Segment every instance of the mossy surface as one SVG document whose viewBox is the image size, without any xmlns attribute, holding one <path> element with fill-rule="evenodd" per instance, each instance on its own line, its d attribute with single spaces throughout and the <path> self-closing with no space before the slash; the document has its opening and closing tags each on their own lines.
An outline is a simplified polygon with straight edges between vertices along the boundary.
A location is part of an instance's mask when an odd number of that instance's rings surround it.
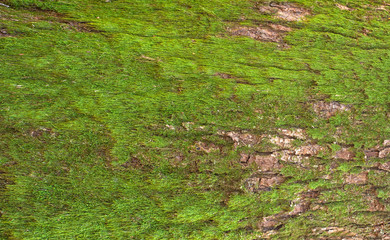
<svg viewBox="0 0 390 240">
<path fill-rule="evenodd" d="M 271 2 L 213 0 L 205 1 L 153 1 L 149 0 L 73 1 L 4 0 L 0 8 L 0 181 L 1 237 L 5 239 L 258 239 L 264 237 L 293 239 L 348 236 L 372 237 L 389 235 L 389 198 L 388 156 L 365 158 L 365 150 L 374 148 L 390 137 L 389 113 L 390 107 L 390 57 L 389 53 L 390 9 L 386 1 L 292 1 L 310 13 L 301 21 L 286 21 L 258 10 L 260 6 L 268 6 Z M 276 145 L 266 141 L 239 145 L 220 131 L 252 134 L 256 136 L 274 134 L 280 129 L 298 129 L 305 130 L 311 142 L 322 146 L 326 150 L 299 163 L 286 162 L 276 171 L 286 178 L 283 183 L 266 191 L 250 192 L 245 187 L 245 182 L 257 169 L 254 165 L 242 166 L 239 154 L 269 153 Z M 228 30 L 237 27 L 254 27 L 273 23 L 292 28 L 283 37 L 283 42 L 261 41 L 233 34 Z M 273 231 L 267 231 L 258 227 L 263 218 L 292 211 L 302 192 L 314 190 L 321 194 L 312 199 L 311 209 L 283 220 Z M 349 109 L 327 117 L 320 116 L 313 107 L 317 102 L 336 103 Z M 352 160 L 334 159 L 334 154 L 345 147 L 356 155 Z M 295 139 L 294 148 L 304 145 L 305 140 Z"/>
</svg>

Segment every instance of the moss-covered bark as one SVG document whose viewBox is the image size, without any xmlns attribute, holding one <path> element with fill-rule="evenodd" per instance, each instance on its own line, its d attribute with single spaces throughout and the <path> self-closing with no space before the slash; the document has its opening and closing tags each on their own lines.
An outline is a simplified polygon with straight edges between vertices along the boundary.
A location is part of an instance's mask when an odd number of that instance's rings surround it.
<svg viewBox="0 0 390 240">
<path fill-rule="evenodd" d="M 287 239 L 382 239 L 390 238 L 389 214 L 390 129 L 389 125 L 390 81 L 389 31 L 390 7 L 386 1 L 290 1 L 154 1 L 148 0 L 72 1 L 5 0 L 0 7 L 0 101 L 0 198 L 2 238 L 9 239 L 258 239 L 264 238 Z"/>
</svg>

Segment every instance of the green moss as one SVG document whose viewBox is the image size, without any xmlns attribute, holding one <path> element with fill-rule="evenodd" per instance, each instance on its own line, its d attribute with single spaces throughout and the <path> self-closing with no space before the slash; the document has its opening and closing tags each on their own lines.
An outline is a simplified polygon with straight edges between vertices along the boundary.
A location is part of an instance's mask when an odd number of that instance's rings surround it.
<svg viewBox="0 0 390 240">
<path fill-rule="evenodd" d="M 344 173 L 359 173 L 368 165 L 362 162 L 364 147 L 372 147 L 389 138 L 388 113 L 390 100 L 388 75 L 390 58 L 388 52 L 389 13 L 378 8 L 382 2 L 367 1 L 338 2 L 356 10 L 344 11 L 336 7 L 334 1 L 293 1 L 311 10 L 305 21 L 287 23 L 255 10 L 253 1 L 130 1 L 126 0 L 100 1 L 56 1 L 8 0 L 9 9 L 1 5 L 0 61 L 1 100 L 0 117 L 0 189 L 1 223 L 2 237 L 12 239 L 97 239 L 252 239 L 261 235 L 256 226 L 263 217 L 292 210 L 290 204 L 303 191 L 309 189 L 325 189 L 320 198 L 329 202 L 329 212 L 315 211 L 312 223 L 306 223 L 304 215 L 289 219 L 274 238 L 304 238 L 316 226 L 324 226 L 336 219 L 342 224 L 348 224 L 353 213 L 367 208 L 359 192 L 366 189 L 359 185 L 340 191 Z M 266 152 L 274 147 L 264 141 L 255 147 L 241 146 L 235 148 L 231 140 L 218 135 L 218 131 L 246 131 L 259 135 L 290 127 L 304 128 L 314 141 L 335 151 L 340 150 L 340 144 L 353 145 L 358 152 L 356 161 L 340 163 L 336 170 L 329 170 L 334 160 L 324 152 L 321 159 L 310 159 L 301 166 L 286 164 L 280 172 L 288 178 L 284 183 L 268 192 L 250 193 L 243 190 L 243 181 L 253 172 L 252 168 L 243 168 L 238 162 L 240 152 Z M 249 38 L 229 35 L 225 29 L 237 25 L 254 26 L 271 22 L 293 27 L 284 40 L 291 48 L 279 49 L 278 43 L 260 42 Z M 352 105 L 352 110 L 327 118 L 318 117 L 312 109 L 312 103 L 319 100 L 334 101 Z M 389 184 L 385 172 L 370 172 L 369 183 L 380 187 L 378 197 L 385 198 Z M 196 142 L 214 143 L 219 149 L 209 153 L 194 149 Z M 321 179 L 324 174 L 332 174 L 333 180 Z M 334 136 L 339 128 L 342 132 L 340 136 Z M 362 216 L 357 222 L 365 223 Z"/>
</svg>

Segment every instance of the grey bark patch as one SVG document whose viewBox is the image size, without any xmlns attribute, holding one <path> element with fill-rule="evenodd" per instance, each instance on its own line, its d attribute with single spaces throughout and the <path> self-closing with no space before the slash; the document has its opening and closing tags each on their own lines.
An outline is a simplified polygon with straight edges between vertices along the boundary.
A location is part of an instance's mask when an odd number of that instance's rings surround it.
<svg viewBox="0 0 390 240">
<path fill-rule="evenodd" d="M 378 145 L 372 148 L 371 148 L 364 150 L 363 151 L 365 155 L 365 159 L 368 160 L 372 158 L 385 158 L 389 156 L 390 152 L 390 145 L 389 147 L 390 142 L 389 140 L 385 140 L 383 144 L 384 147 L 382 147 Z"/>
<path fill-rule="evenodd" d="M 383 158 L 387 157 L 390 153 L 390 148 L 386 148 L 382 150 L 381 150 L 378 155 L 379 158 Z"/>
<path fill-rule="evenodd" d="M 293 148 L 292 142 L 293 144 L 294 139 L 290 138 L 285 138 L 273 135 L 269 135 L 268 137 L 271 143 L 283 149 L 288 149 Z"/>
<path fill-rule="evenodd" d="M 245 188 L 250 192 L 269 191 L 274 187 L 283 183 L 286 179 L 283 175 L 277 173 L 271 172 L 256 172 L 246 179 L 244 183 Z"/>
<path fill-rule="evenodd" d="M 298 139 L 303 140 L 307 139 L 307 135 L 304 129 L 299 128 L 291 129 L 283 129 L 279 128 L 278 131 L 281 134 L 291 138 L 294 138 Z"/>
<path fill-rule="evenodd" d="M 231 75 L 226 73 L 222 73 L 218 72 L 219 73 L 215 73 L 214 76 L 217 76 L 223 79 L 231 79 L 235 78 L 235 77 Z"/>
<path fill-rule="evenodd" d="M 334 5 L 337 5 L 335 6 L 341 10 L 347 11 L 351 11 L 355 9 L 351 8 L 348 8 L 350 7 L 337 3 Z"/>
<path fill-rule="evenodd" d="M 369 209 L 368 210 L 372 212 L 379 211 L 383 211 L 385 210 L 385 206 L 381 203 L 377 197 L 374 197 L 368 200 L 370 201 L 369 205 Z"/>
<path fill-rule="evenodd" d="M 346 148 L 344 148 L 340 150 L 335 153 L 334 158 L 339 159 L 341 159 L 349 161 L 354 159 L 356 155 L 355 154 L 355 153 Z"/>
<path fill-rule="evenodd" d="M 317 236 L 322 235 L 326 235 L 330 234 L 333 235 L 337 235 L 338 237 L 337 239 L 348 239 L 347 238 L 344 237 L 355 237 L 356 235 L 357 234 L 350 231 L 345 228 L 341 227 L 317 227 L 312 229 L 312 233 Z M 361 238 L 352 238 L 352 239 L 356 239 L 356 240 Z M 319 238 L 322 239 L 330 239 L 328 238 Z M 331 238 L 334 239 L 336 238 Z M 349 239 L 351 239 L 351 238 L 348 238 Z M 341 238 L 342 237 L 344 238 Z"/>
<path fill-rule="evenodd" d="M 366 184 L 368 181 L 368 172 L 361 172 L 363 173 L 355 174 L 350 174 L 345 177 L 345 181 L 343 181 L 347 184 L 354 184 L 359 185 Z"/>
<path fill-rule="evenodd" d="M 385 171 L 390 172 L 390 162 L 386 162 L 386 163 L 379 164 L 378 168 Z"/>
<path fill-rule="evenodd" d="M 301 192 L 300 195 L 302 198 L 310 198 L 314 199 L 318 197 L 321 193 L 320 191 L 316 190 L 307 190 L 309 191 Z"/>
<path fill-rule="evenodd" d="M 270 154 L 268 155 L 254 155 L 250 156 L 248 160 L 248 164 L 255 163 L 261 171 L 269 171 L 282 168 L 280 167 L 282 166 L 278 163 L 278 159 Z"/>
<path fill-rule="evenodd" d="M 199 141 L 195 143 L 195 148 L 197 151 L 201 151 L 207 153 L 216 152 L 220 150 L 220 148 L 213 143 L 207 143 Z"/>
<path fill-rule="evenodd" d="M 283 40 L 284 34 L 292 30 L 291 28 L 280 25 L 272 24 L 268 25 L 264 25 L 255 27 L 239 26 L 231 28 L 228 28 L 228 30 L 232 35 L 241 36 L 245 36 L 259 41 L 274 42 L 281 43 Z"/>
<path fill-rule="evenodd" d="M 290 216 L 295 216 L 303 213 L 309 210 L 310 208 L 311 202 L 309 201 L 304 200 L 299 202 L 294 206 L 294 209 L 290 212 L 289 213 Z"/>
<path fill-rule="evenodd" d="M 265 217 L 258 223 L 258 228 L 262 230 L 263 232 L 267 232 L 272 230 L 276 230 L 280 228 L 284 225 L 284 221 L 290 216 L 287 214 L 275 214 L 277 215 L 273 215 Z"/>
<path fill-rule="evenodd" d="M 379 151 L 377 150 L 364 150 L 365 158 L 367 160 L 368 160 L 372 158 L 377 158 L 379 155 Z"/>
<path fill-rule="evenodd" d="M 268 5 L 260 5 L 256 6 L 257 10 L 262 13 L 265 14 L 272 15 L 282 20 L 289 21 L 300 21 L 305 20 L 306 16 L 310 15 L 310 11 L 304 8 L 292 3 L 288 3 L 284 2 L 286 3 L 271 3 Z"/>
<path fill-rule="evenodd" d="M 250 155 L 249 154 L 241 153 L 240 156 L 241 156 L 240 159 L 240 163 L 243 164 L 247 164 L 250 157 Z"/>
<path fill-rule="evenodd" d="M 314 145 L 310 145 L 302 146 L 300 147 L 295 150 L 295 155 L 299 155 L 314 156 L 318 154 L 319 154 L 320 150 L 321 151 L 325 149 L 321 146 L 316 144 L 312 144 Z"/>
<path fill-rule="evenodd" d="M 272 230 L 276 230 L 282 227 L 286 222 L 289 218 L 293 218 L 297 216 L 310 210 L 311 204 L 311 198 L 316 198 L 321 194 L 317 191 L 315 191 L 309 190 L 309 191 L 302 193 L 300 198 L 295 201 L 294 207 L 292 211 L 285 213 L 283 212 L 269 216 L 265 217 L 260 221 L 258 223 L 258 228 L 264 232 L 268 232 Z"/>
<path fill-rule="evenodd" d="M 235 131 L 228 132 L 220 131 L 218 134 L 222 136 L 228 137 L 232 139 L 234 143 L 234 147 L 242 146 L 246 146 L 251 147 L 257 144 L 261 141 L 262 137 L 263 136 L 260 136 L 248 133 L 244 133 L 234 132 Z"/>
<path fill-rule="evenodd" d="M 341 112 L 350 111 L 352 107 L 349 105 L 345 105 L 338 102 L 332 102 L 318 101 L 320 102 L 315 102 L 313 105 L 313 110 L 321 117 L 325 118 L 329 118 L 336 115 L 337 113 Z"/>
</svg>

